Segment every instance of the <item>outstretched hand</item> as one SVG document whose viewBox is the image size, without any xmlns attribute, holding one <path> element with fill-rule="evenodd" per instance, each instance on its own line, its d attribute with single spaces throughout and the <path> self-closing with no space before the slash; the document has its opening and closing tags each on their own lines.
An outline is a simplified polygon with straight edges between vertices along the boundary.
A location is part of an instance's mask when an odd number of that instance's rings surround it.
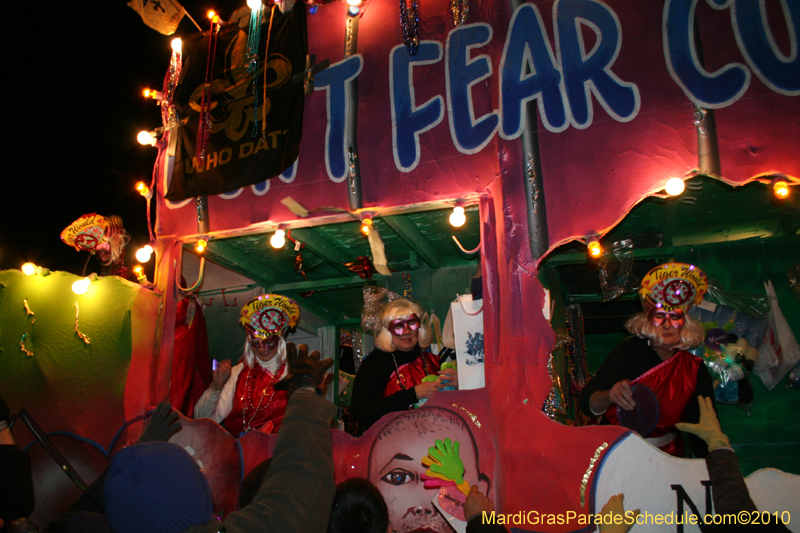
<svg viewBox="0 0 800 533">
<path fill-rule="evenodd" d="M 168 441 L 170 437 L 181 430 L 182 426 L 177 412 L 173 411 L 171 403 L 167 402 L 160 402 L 152 414 L 150 420 L 142 433 L 137 440 L 137 443 L 153 442 L 158 441 Z"/>
<path fill-rule="evenodd" d="M 624 494 L 618 494 L 610 497 L 608 501 L 602 508 L 600 513 L 604 518 L 599 529 L 601 533 L 625 533 L 631 530 L 636 521 L 636 517 L 641 513 L 639 509 L 632 511 L 625 512 L 623 502 L 624 498 Z M 606 523 L 605 515 L 610 515 L 614 517 L 621 514 L 621 519 L 617 519 L 613 518 Z"/>
<path fill-rule="evenodd" d="M 730 443 L 728 438 L 722 431 L 711 398 L 699 396 L 697 398 L 699 406 L 699 422 L 695 424 L 689 423 L 677 423 L 676 428 L 682 431 L 696 435 L 704 440 L 708 446 L 709 452 L 724 447 L 730 447 Z"/>
<path fill-rule="evenodd" d="M 287 343 L 286 348 L 288 364 L 288 372 L 286 377 L 275 385 L 275 390 L 287 390 L 290 397 L 298 388 L 309 387 L 315 388 L 321 395 L 326 384 L 326 372 L 333 364 L 333 359 L 320 360 L 321 354 L 316 350 L 308 354 L 308 345 L 302 344 L 296 347 L 294 343 Z"/>
</svg>

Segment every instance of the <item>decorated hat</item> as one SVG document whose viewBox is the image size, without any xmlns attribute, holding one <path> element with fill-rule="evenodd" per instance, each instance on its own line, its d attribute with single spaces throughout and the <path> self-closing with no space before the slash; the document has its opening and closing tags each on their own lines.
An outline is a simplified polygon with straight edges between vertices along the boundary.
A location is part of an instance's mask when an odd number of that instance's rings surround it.
<svg viewBox="0 0 800 533">
<path fill-rule="evenodd" d="M 89 213 L 82 216 L 62 231 L 61 236 L 62 241 L 80 251 L 94 251 L 101 244 L 107 241 L 111 236 L 124 233 L 124 229 L 122 225 L 122 219 L 116 216 L 106 217 L 93 213 Z"/>
<path fill-rule="evenodd" d="M 293 300 L 277 294 L 264 294 L 249 301 L 242 307 L 240 322 L 248 331 L 257 337 L 263 339 L 272 336 L 282 336 L 289 327 L 294 327 L 299 319 L 300 311 L 298 304 Z"/>
<path fill-rule="evenodd" d="M 649 312 L 657 308 L 667 311 L 681 310 L 685 312 L 693 305 L 700 303 L 708 288 L 708 281 L 705 273 L 696 266 L 684 263 L 665 263 L 649 271 L 643 278 L 639 292 L 639 296 L 645 309 Z"/>
</svg>

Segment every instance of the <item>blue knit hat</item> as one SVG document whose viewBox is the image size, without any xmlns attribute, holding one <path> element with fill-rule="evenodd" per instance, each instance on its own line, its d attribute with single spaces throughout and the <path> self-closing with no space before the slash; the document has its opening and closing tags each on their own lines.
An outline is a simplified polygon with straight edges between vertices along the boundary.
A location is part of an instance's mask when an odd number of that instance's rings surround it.
<svg viewBox="0 0 800 533">
<path fill-rule="evenodd" d="M 113 533 L 179 533 L 190 527 L 204 523 L 213 518 L 213 501 L 208 482 L 198 465 L 183 448 L 173 443 L 159 442 L 150 442 L 130 446 L 121 450 L 114 455 L 104 484 L 104 501 L 106 514 Z"/>
</svg>

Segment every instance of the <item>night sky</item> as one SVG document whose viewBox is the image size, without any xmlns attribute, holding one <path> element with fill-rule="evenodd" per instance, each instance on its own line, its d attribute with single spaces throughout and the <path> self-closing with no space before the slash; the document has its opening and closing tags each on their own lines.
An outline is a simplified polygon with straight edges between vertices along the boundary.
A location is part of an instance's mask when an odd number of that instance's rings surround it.
<svg viewBox="0 0 800 533">
<path fill-rule="evenodd" d="M 157 149 L 137 144 L 136 134 L 143 129 L 151 130 L 161 125 L 160 109 L 154 101 L 140 96 L 145 87 L 161 89 L 171 53 L 170 42 L 176 36 L 199 31 L 185 16 L 174 36 L 164 36 L 144 24 L 138 14 L 121 1 L 48 2 L 44 11 L 34 11 L 29 3 L 17 3 L 5 21 L 12 34 L 6 41 L 5 59 L 11 64 L 4 78 L 6 147 L 0 242 L 0 269 L 18 268 L 28 260 L 46 268 L 81 274 L 89 254 L 76 251 L 59 240 L 61 231 L 86 212 L 121 216 L 131 237 L 125 264 L 135 264 L 134 251 L 148 242 L 145 199 L 133 190 L 136 181 L 150 182 Z M 209 25 L 205 13 L 213 7 L 225 18 L 246 1 L 184 1 L 184 7 L 203 28 Z M 92 259 L 87 272 L 99 271 L 99 263 Z"/>
</svg>

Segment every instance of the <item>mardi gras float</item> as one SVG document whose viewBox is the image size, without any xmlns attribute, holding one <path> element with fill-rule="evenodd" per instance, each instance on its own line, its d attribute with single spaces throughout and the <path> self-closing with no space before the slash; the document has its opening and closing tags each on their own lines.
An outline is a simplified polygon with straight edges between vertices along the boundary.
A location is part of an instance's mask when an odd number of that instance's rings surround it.
<svg viewBox="0 0 800 533">
<path fill-rule="evenodd" d="M 691 310 L 708 340 L 696 355 L 712 372 L 720 419 L 742 461 L 757 508 L 768 513 L 798 512 L 797 392 L 784 387 L 797 360 L 797 286 L 800 81 L 796 48 L 800 15 L 792 4 L 653 2 L 562 0 L 555 2 L 399 2 L 392 2 L 373 0 L 356 7 L 334 2 L 312 7 L 301 2 L 244 6 L 225 21 L 213 14 L 200 32 L 187 32 L 174 50 L 158 99 L 163 122 L 146 137 L 156 150 L 152 182 L 139 187 L 144 197 L 156 201 L 154 280 L 135 283 L 115 276 L 93 278 L 82 296 L 70 290 L 76 276 L 58 272 L 3 272 L 1 387 L 9 404 L 35 422 L 14 427 L 14 435 L 34 459 L 41 521 L 53 516 L 105 467 L 112 452 L 134 441 L 153 406 L 168 398 L 184 416 L 182 431 L 172 438 L 203 464 L 220 512 L 235 510 L 240 480 L 271 453 L 275 436 L 264 430 L 235 435 L 210 418 L 191 418 L 196 399 L 210 386 L 213 360 L 237 362 L 245 339 L 243 306 L 264 294 L 294 299 L 302 310 L 288 341 L 306 342 L 334 360 L 337 379 L 345 351 L 351 355 L 353 375 L 371 350 L 378 301 L 394 294 L 419 302 L 427 326 L 439 333 L 451 313 L 453 340 L 437 337 L 433 345 L 456 347 L 460 384 L 473 379 L 476 388 L 438 393 L 419 409 L 387 414 L 359 437 L 333 430 L 338 480 L 356 476 L 379 480 L 377 464 L 401 451 L 415 463 L 386 495 L 393 518 L 417 508 L 457 515 L 457 506 L 433 508 L 440 492 L 457 501 L 458 484 L 478 485 L 504 513 L 525 515 L 513 526 L 522 531 L 590 531 L 585 517 L 595 514 L 612 494 L 625 493 L 625 505 L 660 516 L 710 513 L 705 462 L 668 456 L 624 426 L 596 425 L 578 409 L 579 393 L 605 357 L 626 336 L 620 321 L 637 311 L 640 281 L 662 263 L 684 263 L 705 271 L 707 290 L 684 291 L 691 284 L 669 276 L 681 298 L 700 295 Z M 461 443 L 462 477 L 425 488 L 429 446 L 447 438 Z M 88 215 L 63 240 L 86 251 L 110 240 L 113 231 L 102 216 Z M 279 305 L 254 329 L 265 342 L 283 317 Z M 393 528 L 450 531 L 442 521 L 406 523 L 394 518 Z M 347 376 L 333 381 L 331 399 L 344 406 L 349 402 Z M 45 435 L 70 467 L 55 462 L 37 435 Z M 434 428 L 420 443 L 407 436 L 413 424 Z"/>
</svg>

